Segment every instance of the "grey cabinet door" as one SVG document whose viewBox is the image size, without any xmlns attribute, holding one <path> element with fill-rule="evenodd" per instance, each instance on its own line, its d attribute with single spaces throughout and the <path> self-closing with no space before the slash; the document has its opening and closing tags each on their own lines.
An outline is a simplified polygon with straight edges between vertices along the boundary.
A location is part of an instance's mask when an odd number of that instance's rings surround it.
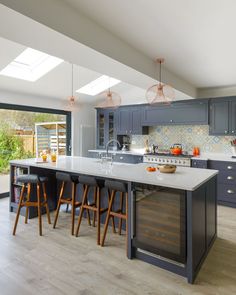
<svg viewBox="0 0 236 295">
<path fill-rule="evenodd" d="M 161 106 L 148 106 L 144 107 L 143 112 L 142 125 L 145 126 L 149 126 L 166 125 L 171 124 L 173 115 L 173 110 L 172 106 L 163 106 L 159 105 Z"/>
<path fill-rule="evenodd" d="M 135 135 L 135 134 L 137 135 L 142 134 L 141 116 L 141 109 L 134 109 L 136 110 L 131 110 L 131 125 L 130 123 L 131 130 L 130 128 L 130 133 Z"/>
<path fill-rule="evenodd" d="M 230 123 L 231 121 L 230 127 L 230 131 L 231 135 L 235 135 L 236 133 L 236 101 L 231 101 L 230 112 Z"/>
<path fill-rule="evenodd" d="M 210 106 L 210 127 L 209 131 L 210 135 L 228 135 L 230 130 L 229 129 L 229 101 L 225 101 L 219 100 L 221 101 L 211 101 Z"/>
<path fill-rule="evenodd" d="M 131 115 L 130 109 L 128 108 L 118 109 L 118 119 L 117 134 L 122 135 L 128 134 L 131 129 L 130 119 Z"/>
<path fill-rule="evenodd" d="M 208 124 L 208 100 L 204 101 L 205 102 L 199 101 L 194 102 L 192 101 L 180 102 L 176 102 L 168 106 L 162 106 L 164 105 L 156 106 L 148 106 L 144 107 L 142 124 L 145 126 L 166 125 L 173 125 L 202 124 Z"/>
<path fill-rule="evenodd" d="M 194 102 L 178 103 L 174 104 L 172 108 L 172 112 L 171 116 L 172 116 L 171 120 L 170 120 L 173 125 L 180 125 L 190 124 L 188 125 L 195 124 L 208 124 L 208 101 L 204 102 Z"/>
</svg>

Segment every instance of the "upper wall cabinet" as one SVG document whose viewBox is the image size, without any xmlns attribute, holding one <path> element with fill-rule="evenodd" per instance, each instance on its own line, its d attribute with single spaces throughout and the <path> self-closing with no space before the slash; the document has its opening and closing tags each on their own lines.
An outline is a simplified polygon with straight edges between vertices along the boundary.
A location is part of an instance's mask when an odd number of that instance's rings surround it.
<svg viewBox="0 0 236 295">
<path fill-rule="evenodd" d="M 229 97 L 231 98 L 218 99 L 214 99 L 210 101 L 210 123 L 209 134 L 212 135 L 234 135 L 236 132 L 236 97 Z"/>
<path fill-rule="evenodd" d="M 117 111 L 117 134 L 120 135 L 127 135 L 125 134 L 133 135 L 137 135 L 148 134 L 148 127 L 146 127 L 142 126 L 142 115 L 143 107 L 141 106 L 133 107 L 127 106 L 129 107 L 120 107 Z"/>
<path fill-rule="evenodd" d="M 184 101 L 172 103 L 171 105 L 167 106 L 163 105 L 157 106 L 145 106 L 143 112 L 142 125 L 146 126 L 169 125 L 188 125 L 195 124 L 199 125 L 199 124 L 203 125 L 208 124 L 208 100 L 198 100 L 196 101 L 188 101 L 184 102 Z"/>
<path fill-rule="evenodd" d="M 115 128 L 116 122 L 116 114 L 113 110 L 105 109 L 98 109 L 97 112 L 97 148 L 105 148 L 107 142 L 112 139 L 116 139 L 116 126 Z"/>
</svg>

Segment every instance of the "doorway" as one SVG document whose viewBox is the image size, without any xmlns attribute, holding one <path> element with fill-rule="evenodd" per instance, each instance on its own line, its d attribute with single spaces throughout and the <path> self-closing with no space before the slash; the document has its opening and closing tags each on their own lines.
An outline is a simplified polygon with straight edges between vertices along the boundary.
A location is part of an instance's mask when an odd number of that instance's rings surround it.
<svg viewBox="0 0 236 295">
<path fill-rule="evenodd" d="M 48 153 L 53 150 L 59 155 L 71 155 L 71 112 L 61 110 L 33 107 L 17 105 L 3 104 L 0 103 L 0 198 L 9 196 L 9 161 L 15 159 L 22 159 L 39 157 L 41 152 L 45 151 Z"/>
</svg>

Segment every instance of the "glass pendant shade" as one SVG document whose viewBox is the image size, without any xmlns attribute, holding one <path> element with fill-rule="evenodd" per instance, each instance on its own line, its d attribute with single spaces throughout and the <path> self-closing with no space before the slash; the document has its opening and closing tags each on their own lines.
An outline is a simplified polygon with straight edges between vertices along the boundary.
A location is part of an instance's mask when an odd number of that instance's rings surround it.
<svg viewBox="0 0 236 295">
<path fill-rule="evenodd" d="M 99 97 L 105 99 L 96 106 L 99 108 L 114 108 L 112 109 L 118 108 L 121 104 L 121 99 L 120 95 L 112 91 L 108 90 L 109 91 L 102 92 L 99 96 Z"/>
<path fill-rule="evenodd" d="M 164 61 L 164 59 L 157 59 L 157 63 L 159 63 L 160 67 L 160 75 L 159 73 L 160 82 L 148 88 L 146 92 L 146 98 L 149 104 L 153 105 L 154 104 L 171 104 L 171 103 L 175 96 L 174 89 L 169 85 L 165 84 L 161 82 L 161 65 Z"/>
<path fill-rule="evenodd" d="M 74 111 L 78 110 L 79 107 L 76 102 L 76 97 L 73 95 L 74 91 L 74 78 L 73 65 L 72 63 L 72 68 L 71 85 L 71 96 L 68 97 L 68 100 L 66 105 L 64 109 L 67 111 Z"/>
</svg>

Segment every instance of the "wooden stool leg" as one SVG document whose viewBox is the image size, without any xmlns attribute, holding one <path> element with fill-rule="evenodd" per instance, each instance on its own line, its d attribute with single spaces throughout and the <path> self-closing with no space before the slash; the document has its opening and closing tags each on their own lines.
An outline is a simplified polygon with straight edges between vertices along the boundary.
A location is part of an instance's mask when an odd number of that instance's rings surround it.
<svg viewBox="0 0 236 295">
<path fill-rule="evenodd" d="M 97 187 L 97 245 L 100 245 L 100 218 L 101 214 L 100 209 L 101 204 L 100 199 L 100 189 L 101 188 Z"/>
<path fill-rule="evenodd" d="M 80 226 L 82 219 L 83 215 L 84 207 L 86 201 L 88 189 L 88 188 L 87 184 L 84 189 L 83 197 L 82 202 L 82 204 L 80 208 L 80 212 L 79 216 L 78 221 L 76 232 L 76 237 L 78 237 L 78 233 L 79 233 Z"/>
<path fill-rule="evenodd" d="M 38 212 L 39 228 L 39 235 L 42 236 L 42 225 L 41 210 L 41 206 L 40 191 L 40 187 L 38 183 L 37 184 L 37 194 L 38 208 Z"/>
<path fill-rule="evenodd" d="M 71 209 L 72 221 L 71 234 L 74 235 L 74 230 L 75 214 L 75 206 L 76 190 L 76 185 L 73 181 L 72 183 L 72 207 Z"/>
<path fill-rule="evenodd" d="M 15 235 L 18 222 L 21 208 L 21 206 L 23 199 L 24 195 L 25 185 L 23 184 L 20 197 L 19 203 L 17 211 L 16 218 L 13 231 L 13 235 Z"/>
<path fill-rule="evenodd" d="M 112 222 L 112 227 L 113 233 L 116 233 L 115 222 L 114 216 L 111 216 Z M 109 202 L 108 203 L 110 202 L 111 196 L 109 189 L 108 192 L 108 198 Z"/>
<path fill-rule="evenodd" d="M 97 204 L 97 189 L 95 186 L 94 191 L 94 203 Z M 96 217 L 96 211 L 93 211 L 93 227 L 95 227 Z"/>
<path fill-rule="evenodd" d="M 50 213 L 48 203 L 47 195 L 46 191 L 46 187 L 45 183 L 42 183 L 42 187 L 43 191 L 44 201 L 46 202 L 45 207 L 46 207 L 46 211 L 47 215 L 48 223 L 51 224 Z"/>
<path fill-rule="evenodd" d="M 126 200 L 126 205 L 125 203 L 126 209 L 126 254 L 128 257 L 128 193 L 125 194 Z"/>
<path fill-rule="evenodd" d="M 28 182 L 27 195 L 26 201 L 27 203 L 30 199 L 31 188 L 31 184 L 29 183 Z M 25 219 L 25 224 L 27 224 L 28 220 L 29 208 L 30 207 L 26 206 Z"/>
<path fill-rule="evenodd" d="M 53 228 L 55 228 L 57 223 L 59 213 L 61 204 L 61 199 L 63 195 L 65 186 L 65 182 L 63 180 L 61 188 L 58 202 L 56 212 L 55 218 L 53 226 Z"/>
<path fill-rule="evenodd" d="M 121 214 L 123 211 L 123 199 L 124 193 L 122 192 L 120 192 L 120 208 Z M 120 218 L 119 221 L 119 232 L 118 230 L 119 234 L 120 235 L 121 235 L 122 225 L 122 218 Z"/>
<path fill-rule="evenodd" d="M 113 189 L 109 203 L 108 211 L 107 213 L 105 225 L 103 236 L 101 244 L 101 246 L 104 246 L 104 244 L 106 236 L 109 223 L 110 214 L 112 207 L 114 199 L 115 193 L 115 192 Z"/>
</svg>

